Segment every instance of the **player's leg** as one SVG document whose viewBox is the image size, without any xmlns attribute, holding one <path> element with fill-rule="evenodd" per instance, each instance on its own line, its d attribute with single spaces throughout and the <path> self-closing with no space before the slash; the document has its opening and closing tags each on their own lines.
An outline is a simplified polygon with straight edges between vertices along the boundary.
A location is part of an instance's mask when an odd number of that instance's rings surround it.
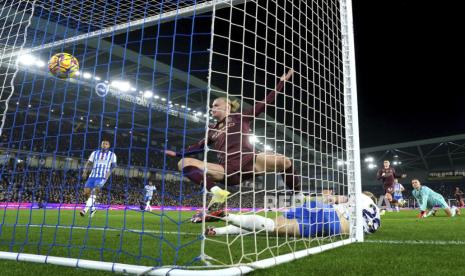
<svg viewBox="0 0 465 276">
<path fill-rule="evenodd" d="M 212 199 L 209 205 L 210 206 L 215 203 L 221 203 L 225 202 L 227 197 L 230 193 L 228 191 L 221 188 L 219 186 L 216 182 L 223 182 L 225 175 L 225 171 L 223 166 L 217 164 L 211 163 L 206 163 L 200 160 L 192 158 L 184 158 L 178 162 L 178 169 L 183 172 L 184 175 L 196 184 L 203 185 L 204 177 L 204 171 L 206 170 L 207 175 L 206 178 L 206 189 L 212 193 Z"/>
<path fill-rule="evenodd" d="M 97 210 L 96 206 L 97 202 L 96 203 L 97 195 L 98 195 L 100 190 L 100 186 L 97 186 L 93 189 L 91 197 L 92 196 L 93 197 L 92 204 L 91 204 L 89 216 L 92 217 L 94 216 Z"/>
<path fill-rule="evenodd" d="M 80 215 L 83 216 L 85 216 L 91 206 L 93 206 L 95 198 L 92 192 L 95 186 L 95 178 L 88 178 L 85 185 L 84 190 L 84 197 L 87 198 L 84 209 L 80 211 Z"/>
<path fill-rule="evenodd" d="M 431 215 L 435 216 L 437 211 L 437 210 L 432 207 L 431 209 L 426 209 L 430 211 L 426 212 L 426 215 L 424 215 L 425 218 L 431 216 Z"/>
<path fill-rule="evenodd" d="M 399 207 L 399 203 L 400 197 L 396 196 L 394 196 L 392 201 L 392 205 L 393 205 L 396 212 L 399 212 L 400 211 Z"/>
<path fill-rule="evenodd" d="M 145 211 L 150 211 L 151 213 L 152 209 L 150 203 L 152 198 L 150 197 L 145 197 L 146 204 L 145 209 Z"/>
<path fill-rule="evenodd" d="M 464 198 L 460 199 L 460 201 L 459 208 L 463 208 L 465 205 L 465 203 L 463 199 Z"/>
<path fill-rule="evenodd" d="M 297 220 L 295 219 L 288 219 L 283 216 L 278 216 L 275 220 L 275 232 L 279 235 L 285 236 L 285 235 L 293 237 L 299 237 L 301 236 L 299 224 Z"/>
<path fill-rule="evenodd" d="M 385 190 L 385 196 L 386 210 L 391 211 L 392 211 L 392 205 L 391 205 L 393 202 L 392 189 L 389 188 Z"/>
<path fill-rule="evenodd" d="M 249 215 L 233 214 L 229 214 L 221 219 L 227 221 L 232 224 L 246 230 L 251 231 L 264 231 L 271 232 L 275 231 L 275 227 L 276 225 L 275 220 L 265 217 L 257 215 Z"/>
<path fill-rule="evenodd" d="M 251 232 L 247 230 L 239 227 L 231 224 L 223 227 L 220 227 L 208 226 L 205 231 L 205 235 L 207 236 L 224 235 L 236 235 L 249 233 Z"/>
<path fill-rule="evenodd" d="M 225 172 L 224 167 L 220 165 L 213 163 L 205 163 L 204 161 L 192 158 L 184 158 L 178 162 L 178 169 L 184 173 L 184 175 L 194 182 L 198 184 L 202 183 L 204 179 L 203 175 L 205 170 L 207 171 L 207 181 L 219 182 L 224 180 Z"/>
<path fill-rule="evenodd" d="M 300 182 L 300 178 L 295 173 L 292 165 L 292 161 L 284 155 L 271 153 L 260 153 L 256 155 L 255 164 L 255 172 L 261 174 L 267 172 L 284 172 L 283 179 L 286 185 L 289 189 L 297 191 L 301 190 Z"/>
<path fill-rule="evenodd" d="M 447 216 L 452 217 L 456 216 L 457 215 L 461 215 L 460 209 L 455 206 L 449 207 L 448 205 L 444 210 Z"/>
<path fill-rule="evenodd" d="M 444 209 L 445 212 L 448 217 L 452 217 L 456 215 L 460 215 L 460 213 L 459 209 L 454 206 L 453 207 L 449 207 L 449 206 L 445 200 L 444 197 L 440 196 L 436 198 L 435 197 L 433 201 L 434 205 L 439 206 L 440 206 L 440 208 Z"/>
<path fill-rule="evenodd" d="M 147 196 L 144 197 L 145 205 L 144 211 L 147 211 L 149 206 L 149 201 Z"/>
<path fill-rule="evenodd" d="M 218 235 L 235 235 L 249 233 L 252 231 L 262 231 L 273 232 L 281 235 L 296 236 L 300 236 L 300 229 L 297 220 L 293 219 L 287 219 L 283 216 L 279 216 L 275 219 L 267 218 L 261 216 L 255 215 L 228 215 L 227 219 L 231 224 L 227 226 L 217 228 L 210 226 L 207 228 L 205 234 L 209 236 Z"/>
</svg>

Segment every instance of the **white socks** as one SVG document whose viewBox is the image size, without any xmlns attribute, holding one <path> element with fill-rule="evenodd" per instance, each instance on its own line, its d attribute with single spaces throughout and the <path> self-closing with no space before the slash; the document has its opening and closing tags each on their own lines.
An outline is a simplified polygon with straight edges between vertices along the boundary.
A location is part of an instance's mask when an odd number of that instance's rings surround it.
<svg viewBox="0 0 465 276">
<path fill-rule="evenodd" d="M 233 225 L 228 225 L 228 226 L 216 228 L 214 228 L 216 235 L 224 235 L 229 234 L 233 235 L 244 234 L 249 233 L 249 231 Z"/>
<path fill-rule="evenodd" d="M 212 194 L 216 194 L 219 190 L 220 191 L 224 190 L 222 189 L 221 188 L 217 186 L 212 186 L 214 187 L 210 188 L 210 191 Z"/>
<path fill-rule="evenodd" d="M 95 200 L 96 196 L 95 195 L 91 195 L 86 202 L 86 204 L 84 210 L 86 213 L 91 207 L 91 211 L 95 209 L 94 204 L 95 204 Z"/>
<path fill-rule="evenodd" d="M 223 219 L 237 226 L 241 227 L 250 231 L 257 231 L 264 230 L 268 232 L 272 232 L 275 228 L 275 224 L 274 220 L 257 215 L 238 215 L 230 214 Z"/>
<path fill-rule="evenodd" d="M 427 217 L 431 216 L 434 212 L 434 210 L 431 210 L 424 216 Z"/>
<path fill-rule="evenodd" d="M 150 205 L 150 201 L 148 201 L 146 202 L 146 206 L 145 210 L 147 210 L 151 211 L 152 209 Z"/>
<path fill-rule="evenodd" d="M 454 217 L 455 216 L 457 211 L 457 207 L 455 206 L 453 206 L 450 210 L 452 215 L 450 216 Z"/>
</svg>

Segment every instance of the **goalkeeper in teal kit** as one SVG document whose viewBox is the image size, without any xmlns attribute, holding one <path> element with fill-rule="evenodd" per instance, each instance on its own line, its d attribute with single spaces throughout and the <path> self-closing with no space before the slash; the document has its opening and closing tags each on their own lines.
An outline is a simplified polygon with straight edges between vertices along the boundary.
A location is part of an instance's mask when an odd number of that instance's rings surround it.
<svg viewBox="0 0 465 276">
<path fill-rule="evenodd" d="M 434 212 L 433 207 L 438 206 L 444 210 L 447 216 L 451 217 L 456 215 L 460 215 L 460 211 L 454 206 L 450 208 L 443 196 L 435 192 L 431 189 L 425 186 L 422 186 L 418 179 L 412 179 L 412 186 L 414 189 L 411 194 L 414 196 L 418 203 L 420 211 L 419 218 L 427 217 Z M 427 214 L 427 209 L 429 211 Z"/>
</svg>

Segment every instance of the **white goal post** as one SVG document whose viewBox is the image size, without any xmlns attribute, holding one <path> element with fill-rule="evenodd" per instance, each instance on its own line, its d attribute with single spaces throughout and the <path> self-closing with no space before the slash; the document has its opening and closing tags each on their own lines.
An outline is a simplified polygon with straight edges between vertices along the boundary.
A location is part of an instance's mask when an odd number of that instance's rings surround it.
<svg viewBox="0 0 465 276">
<path fill-rule="evenodd" d="M 5 0 L 0 5 L 0 133 L 3 143 L 0 150 L 0 259 L 51 264 L 141 275 L 240 275 L 364 240 L 362 209 L 359 203 L 362 192 L 353 22 L 351 0 L 258 0 L 166 1 L 132 0 L 112 5 L 103 0 L 63 1 L 33 0 Z M 182 169 L 187 156 L 186 148 L 202 138 L 215 139 L 225 132 L 223 147 L 212 144 L 199 146 L 204 152 L 203 157 L 195 157 L 207 168 L 209 163 L 223 166 L 224 179 L 214 181 L 231 192 L 225 205 L 229 213 L 263 217 L 275 220 L 286 211 L 329 192 L 347 197 L 350 206 L 349 231 L 333 233 L 319 230 L 308 235 L 273 231 L 253 231 L 239 224 L 238 234 L 207 236 L 208 226 L 233 226 L 222 221 L 194 225 L 188 219 L 193 211 L 206 212 L 211 195 L 207 182 L 211 168 L 203 170 L 203 181 L 200 188 Z M 79 220 L 79 212 L 89 202 L 81 195 L 85 184 L 81 167 L 104 139 L 110 139 L 112 151 L 118 156 L 118 167 L 101 188 L 102 193 L 95 202 L 97 213 Z M 47 71 L 47 59 L 60 52 L 70 53 L 79 60 L 79 77 L 58 80 Z M 231 122 L 228 116 L 223 123 L 214 119 L 211 106 L 218 97 L 228 103 L 236 99 L 241 106 L 230 113 L 249 127 L 237 133 L 228 133 Z M 139 203 L 149 181 L 155 182 L 154 212 L 146 212 Z M 250 146 L 253 150 L 250 171 L 246 171 L 242 155 Z M 232 139 L 240 139 L 240 152 L 227 152 Z M 240 168 L 234 171 L 228 157 L 240 154 Z M 168 157 L 167 150 L 178 153 L 177 159 Z M 284 74 L 293 71 L 292 77 L 283 81 Z M 292 178 L 295 189 L 288 185 L 289 174 Z M 264 169 L 260 170 L 260 158 L 264 158 Z M 98 94 L 100 87 L 105 87 L 103 96 Z"/>
</svg>

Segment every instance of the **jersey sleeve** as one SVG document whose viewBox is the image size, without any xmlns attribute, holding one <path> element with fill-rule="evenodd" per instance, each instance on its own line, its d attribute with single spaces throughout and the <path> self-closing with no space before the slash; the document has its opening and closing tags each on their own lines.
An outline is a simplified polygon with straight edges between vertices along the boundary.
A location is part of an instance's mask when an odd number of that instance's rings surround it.
<svg viewBox="0 0 465 276">
<path fill-rule="evenodd" d="M 428 199 L 430 195 L 429 191 L 423 187 L 422 188 L 420 191 L 421 196 L 422 200 L 420 201 L 423 201 L 419 203 L 420 212 L 421 211 L 425 211 L 427 205 Z"/>
<path fill-rule="evenodd" d="M 257 116 L 264 112 L 267 104 L 270 104 L 274 102 L 276 97 L 276 92 L 281 92 L 284 86 L 284 81 L 280 81 L 277 85 L 275 89 L 269 93 L 268 94 L 263 101 L 258 102 L 252 107 L 248 109 L 243 112 L 243 115 L 250 116 L 243 119 L 247 119 L 251 120 L 252 118 Z"/>
<path fill-rule="evenodd" d="M 94 162 L 96 152 L 95 154 L 95 151 L 93 151 L 90 156 L 89 155 L 88 161 L 93 162 Z"/>
<path fill-rule="evenodd" d="M 203 139 L 198 142 L 194 144 L 189 146 L 182 152 L 176 152 L 176 156 L 179 157 L 193 155 L 199 153 L 204 152 L 205 143 L 205 139 Z"/>
<path fill-rule="evenodd" d="M 382 175 L 382 171 L 383 173 L 382 169 L 379 169 L 377 173 L 377 179 L 380 180 L 383 178 Z"/>
</svg>

